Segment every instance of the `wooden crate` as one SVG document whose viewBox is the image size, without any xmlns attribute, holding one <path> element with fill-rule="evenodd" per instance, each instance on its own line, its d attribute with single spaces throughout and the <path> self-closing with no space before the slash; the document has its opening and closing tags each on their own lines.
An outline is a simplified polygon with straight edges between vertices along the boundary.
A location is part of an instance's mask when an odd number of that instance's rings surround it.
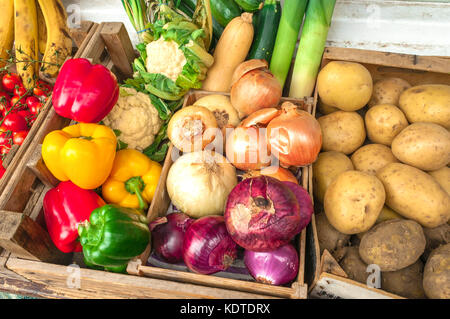
<svg viewBox="0 0 450 319">
<path fill-rule="evenodd" d="M 445 84 L 450 85 L 450 65 L 448 57 L 431 57 L 373 51 L 343 48 L 330 48 L 325 49 L 322 61 L 321 68 L 330 62 L 335 60 L 357 62 L 363 64 L 370 72 L 374 82 L 387 77 L 397 77 L 408 81 L 411 85 L 430 84 Z M 381 299 L 386 298 L 403 299 L 399 296 L 379 289 L 369 287 L 353 280 L 348 279 L 346 274 L 329 252 L 325 250 L 321 257 L 315 220 L 312 220 L 312 232 L 308 238 L 311 243 L 307 261 L 312 263 L 307 267 L 314 276 L 313 283 L 310 287 L 310 295 L 315 298 L 340 298 L 363 299 L 370 298 Z M 318 94 L 316 89 L 314 99 L 313 115 L 319 116 L 317 110 Z M 311 169 L 309 190 L 313 192 L 312 175 L 312 167 Z"/>
<path fill-rule="evenodd" d="M 150 248 L 141 256 L 129 263 L 128 274 L 115 274 L 86 268 L 83 264 L 81 253 L 63 254 L 55 248 L 48 235 L 43 217 L 42 204 L 43 197 L 48 189 L 55 186 L 58 182 L 47 169 L 42 160 L 40 150 L 43 139 L 49 131 L 64 128 L 70 121 L 59 116 L 50 108 L 34 139 L 18 165 L 13 180 L 16 185 L 10 185 L 9 191 L 21 195 L 20 199 L 11 195 L 5 198 L 0 207 L 0 245 L 12 252 L 5 264 L 7 270 L 26 280 L 28 285 L 37 284 L 47 287 L 43 294 L 65 298 L 183 298 L 231 298 L 240 299 L 271 298 L 307 298 L 307 288 L 304 276 L 306 230 L 298 238 L 298 246 L 300 258 L 300 271 L 294 283 L 289 287 L 279 287 L 227 278 L 221 278 L 146 266 L 144 261 L 150 252 Z M 123 23 L 101 23 L 96 29 L 89 42 L 85 47 L 81 56 L 89 59 L 94 63 L 100 63 L 111 69 L 121 81 L 132 75 L 131 63 L 136 56 Z M 165 187 L 165 178 L 161 178 L 155 196 L 148 213 L 153 218 L 164 215 L 167 211 L 169 201 Z M 80 285 L 74 289 L 67 286 L 69 264 L 75 262 L 80 265 Z M 313 98 L 302 101 L 296 101 L 311 113 L 313 106 Z M 302 168 L 302 184 L 306 189 L 309 185 L 308 168 Z M 163 177 L 167 176 L 171 164 L 169 156 L 164 163 Z M 189 95 L 188 99 L 196 98 L 205 92 L 195 92 Z M 33 207 L 31 215 L 24 207 Z"/>
<path fill-rule="evenodd" d="M 190 272 L 151 266 L 147 266 L 147 261 L 150 255 L 150 247 L 140 256 L 131 262 L 127 269 L 128 273 L 146 277 L 159 278 L 173 281 L 198 284 L 202 286 L 217 287 L 233 290 L 255 293 L 283 298 L 301 298 L 303 299 L 307 297 L 307 286 L 304 275 L 306 240 L 306 229 L 298 236 L 299 272 L 297 277 L 290 287 L 282 287 L 263 284 L 252 281 L 247 281 L 239 280 L 237 275 L 235 276 L 225 273 L 220 278 L 215 275 L 201 275 Z M 161 178 L 156 190 L 155 196 L 148 212 L 149 221 L 161 216 L 165 216 L 169 208 L 171 202 L 166 189 L 166 180 L 169 170 L 173 163 L 172 152 L 177 151 L 172 144 L 169 148 L 163 167 Z M 183 107 L 194 104 L 196 100 L 207 95 L 218 94 L 229 96 L 229 93 L 221 93 L 193 90 L 186 95 Z M 312 112 L 313 104 L 313 99 L 311 98 L 301 100 L 297 99 L 282 98 L 281 102 L 290 101 L 306 111 Z M 309 184 L 308 167 L 299 168 L 300 177 L 299 182 L 307 190 Z"/>
</svg>

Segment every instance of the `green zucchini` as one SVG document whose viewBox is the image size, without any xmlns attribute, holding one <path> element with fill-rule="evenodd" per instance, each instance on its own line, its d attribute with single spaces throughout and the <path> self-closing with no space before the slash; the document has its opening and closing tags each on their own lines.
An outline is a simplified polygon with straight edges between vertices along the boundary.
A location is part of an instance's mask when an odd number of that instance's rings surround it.
<svg viewBox="0 0 450 319">
<path fill-rule="evenodd" d="M 180 10 L 192 17 L 193 13 L 195 10 L 197 4 L 197 0 L 182 0 L 179 7 Z M 224 29 L 213 16 L 213 34 L 216 39 L 215 40 L 216 43 L 224 31 Z"/>
<path fill-rule="evenodd" d="M 265 0 L 263 8 L 258 12 L 257 26 L 255 33 L 255 39 L 250 50 L 248 57 L 248 59 L 264 59 L 270 63 L 276 39 L 277 32 L 281 16 L 281 5 L 279 0 Z"/>
<path fill-rule="evenodd" d="M 238 5 L 234 1 L 230 0 L 210 0 L 211 10 L 213 16 L 218 22 L 222 27 L 226 27 L 229 22 L 236 17 L 240 16 L 242 12 Z"/>
<path fill-rule="evenodd" d="M 249 12 L 254 12 L 260 9 L 261 3 L 265 2 L 263 1 L 265 0 L 234 0 L 244 11 Z"/>
</svg>

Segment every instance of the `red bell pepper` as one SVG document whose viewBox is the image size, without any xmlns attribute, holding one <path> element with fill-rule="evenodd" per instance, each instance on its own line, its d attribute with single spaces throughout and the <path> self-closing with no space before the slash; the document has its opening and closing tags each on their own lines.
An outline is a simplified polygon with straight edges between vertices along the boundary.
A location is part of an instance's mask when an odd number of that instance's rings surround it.
<svg viewBox="0 0 450 319">
<path fill-rule="evenodd" d="M 64 253 L 75 252 L 82 252 L 82 247 L 78 240 L 78 224 L 89 219 L 91 212 L 97 208 L 105 205 L 104 201 L 95 191 L 82 189 L 69 181 L 58 183 L 58 186 L 48 191 L 45 196 L 43 201 L 44 215 L 49 234 L 56 247 Z"/>
<path fill-rule="evenodd" d="M 67 60 L 62 67 L 56 81 L 53 90 L 52 101 L 56 113 L 63 117 L 69 118 L 78 122 L 89 123 L 98 123 L 108 114 L 117 102 L 119 95 L 119 88 L 116 77 L 109 69 L 99 64 L 93 65 L 86 59 L 81 58 Z"/>
</svg>

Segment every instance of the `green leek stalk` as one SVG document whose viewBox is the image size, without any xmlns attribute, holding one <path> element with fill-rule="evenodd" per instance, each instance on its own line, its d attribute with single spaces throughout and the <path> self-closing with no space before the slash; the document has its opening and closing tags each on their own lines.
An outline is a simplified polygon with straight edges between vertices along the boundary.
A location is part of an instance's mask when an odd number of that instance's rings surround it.
<svg viewBox="0 0 450 319">
<path fill-rule="evenodd" d="M 148 14 L 147 15 L 148 8 L 144 0 L 122 0 L 123 6 L 133 26 L 138 34 L 140 40 L 146 43 L 151 42 L 152 38 L 149 33 L 144 31 L 149 23 Z"/>
<path fill-rule="evenodd" d="M 305 20 L 302 31 L 298 50 L 294 66 L 289 96 L 295 98 L 311 97 L 313 93 L 327 38 L 331 22 L 336 0 L 313 0 L 308 3 Z"/>
<path fill-rule="evenodd" d="M 285 0 L 284 7 L 278 29 L 273 54 L 270 63 L 270 70 L 280 83 L 283 88 L 291 65 L 292 56 L 293 57 L 300 29 L 308 0 Z"/>
</svg>

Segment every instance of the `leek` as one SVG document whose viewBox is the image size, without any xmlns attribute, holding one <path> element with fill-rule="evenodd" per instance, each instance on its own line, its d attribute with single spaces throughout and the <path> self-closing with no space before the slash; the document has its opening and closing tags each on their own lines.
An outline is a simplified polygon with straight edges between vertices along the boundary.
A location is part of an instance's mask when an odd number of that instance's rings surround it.
<svg viewBox="0 0 450 319">
<path fill-rule="evenodd" d="M 300 29 L 308 0 L 285 0 L 284 7 L 278 29 L 273 54 L 270 63 L 270 70 L 280 83 L 283 88 L 291 65 L 292 56 L 293 57 Z"/>
<path fill-rule="evenodd" d="M 306 16 L 302 31 L 298 50 L 294 66 L 289 96 L 295 98 L 300 98 L 312 96 L 314 89 L 326 42 L 331 22 L 336 0 L 310 0 L 306 10 Z"/>
<path fill-rule="evenodd" d="M 152 41 L 152 39 L 149 33 L 145 31 L 148 26 L 149 22 L 148 7 L 144 0 L 122 0 L 123 6 L 130 20 L 138 35 L 140 40 L 145 43 L 148 43 Z"/>
</svg>

